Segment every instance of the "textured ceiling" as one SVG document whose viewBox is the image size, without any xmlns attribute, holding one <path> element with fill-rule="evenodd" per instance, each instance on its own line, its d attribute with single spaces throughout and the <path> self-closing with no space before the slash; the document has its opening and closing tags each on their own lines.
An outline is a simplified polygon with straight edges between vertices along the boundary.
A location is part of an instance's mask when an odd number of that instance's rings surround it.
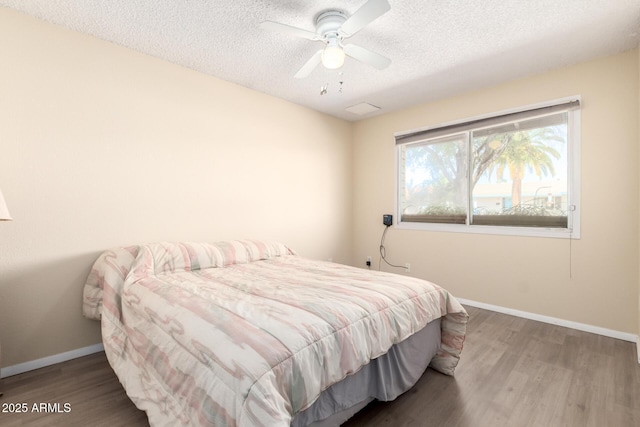
<svg viewBox="0 0 640 427">
<path fill-rule="evenodd" d="M 352 15 L 366 0 L 319 1 L 297 0 L 268 1 L 244 0 L 0 0 L 0 4 L 57 24 L 250 88 L 347 120 L 357 120 L 425 102 L 637 47 L 640 39 L 640 0 L 389 0 L 391 10 L 349 39 L 350 43 L 366 47 L 392 59 L 391 66 L 381 71 L 348 58 L 341 70 L 331 71 L 319 67 L 306 79 L 292 78 L 298 69 L 321 47 L 321 43 L 259 29 L 260 21 L 271 20 L 314 31 L 316 15 L 328 9 L 338 9 Z M 363 102 L 373 104 L 381 109 L 360 116 L 344 109 Z M 320 96 L 320 88 L 327 84 L 327 93 Z"/>
</svg>

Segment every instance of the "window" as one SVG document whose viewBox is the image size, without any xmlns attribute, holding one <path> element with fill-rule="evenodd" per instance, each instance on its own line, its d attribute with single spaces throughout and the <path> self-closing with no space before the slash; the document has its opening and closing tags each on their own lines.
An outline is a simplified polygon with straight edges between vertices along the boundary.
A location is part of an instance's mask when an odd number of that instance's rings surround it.
<svg viewBox="0 0 640 427">
<path fill-rule="evenodd" d="M 578 143 L 579 101 L 572 99 L 518 111 L 505 113 L 403 134 L 396 135 L 398 183 L 396 207 L 397 225 L 402 227 L 474 232 L 579 238 Z"/>
</svg>

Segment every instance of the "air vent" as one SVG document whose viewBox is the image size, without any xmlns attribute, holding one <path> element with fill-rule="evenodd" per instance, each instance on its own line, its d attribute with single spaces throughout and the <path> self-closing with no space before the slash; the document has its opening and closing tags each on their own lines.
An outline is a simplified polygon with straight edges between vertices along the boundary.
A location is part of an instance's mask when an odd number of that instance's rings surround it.
<svg viewBox="0 0 640 427">
<path fill-rule="evenodd" d="M 371 104 L 364 102 L 363 103 L 357 104 L 349 107 L 345 109 L 345 110 L 349 112 L 360 116 L 368 114 L 372 112 L 380 110 L 381 108 Z"/>
</svg>

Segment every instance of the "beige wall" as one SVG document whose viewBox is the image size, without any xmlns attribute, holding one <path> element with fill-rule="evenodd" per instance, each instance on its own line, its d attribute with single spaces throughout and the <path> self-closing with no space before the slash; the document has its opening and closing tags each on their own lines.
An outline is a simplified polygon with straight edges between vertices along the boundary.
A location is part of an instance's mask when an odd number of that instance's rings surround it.
<svg viewBox="0 0 640 427">
<path fill-rule="evenodd" d="M 353 261 L 362 266 L 368 254 L 376 257 L 382 231 L 381 215 L 394 211 L 394 133 L 574 95 L 582 95 L 581 133 L 582 239 L 576 240 L 417 231 L 392 229 L 386 234 L 387 258 L 398 264 L 411 263 L 411 274 L 437 282 L 461 298 L 634 334 L 638 332 L 638 226 L 639 166 L 638 133 L 638 51 L 636 50 L 451 98 L 359 122 L 354 127 L 354 200 Z"/>
<path fill-rule="evenodd" d="M 15 221 L 0 223 L 0 337 L 4 367 L 100 343 L 99 323 L 81 317 L 81 288 L 93 261 L 107 247 L 150 241 L 173 240 L 212 241 L 235 238 L 274 239 L 285 242 L 307 257 L 350 262 L 351 228 L 351 127 L 349 123 L 89 37 L 0 8 L 0 185 Z"/>
</svg>

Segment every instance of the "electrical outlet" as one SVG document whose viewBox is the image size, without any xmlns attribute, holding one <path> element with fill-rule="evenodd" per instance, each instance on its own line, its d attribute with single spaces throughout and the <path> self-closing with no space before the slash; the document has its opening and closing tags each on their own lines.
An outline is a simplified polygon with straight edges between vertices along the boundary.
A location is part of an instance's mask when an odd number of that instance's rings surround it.
<svg viewBox="0 0 640 427">
<path fill-rule="evenodd" d="M 383 225 L 387 226 L 388 227 L 392 225 L 393 221 L 393 216 L 389 214 L 384 214 L 383 217 Z"/>
<path fill-rule="evenodd" d="M 410 272 L 410 263 L 405 263 L 405 272 L 408 272 L 406 273 Z"/>
<path fill-rule="evenodd" d="M 371 267 L 371 256 L 367 256 L 366 261 L 366 265 L 367 267 Z"/>
</svg>

